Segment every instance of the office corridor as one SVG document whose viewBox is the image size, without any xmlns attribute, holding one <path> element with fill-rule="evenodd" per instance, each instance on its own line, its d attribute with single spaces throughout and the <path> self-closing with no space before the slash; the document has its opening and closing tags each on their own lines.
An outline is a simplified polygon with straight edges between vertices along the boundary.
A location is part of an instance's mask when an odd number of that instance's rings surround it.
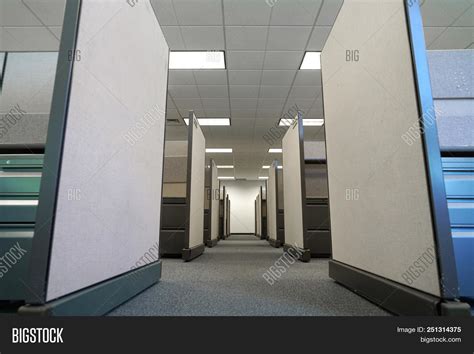
<svg viewBox="0 0 474 354">
<path fill-rule="evenodd" d="M 226 240 L 220 242 L 215 248 L 207 248 L 203 255 L 187 264 L 180 259 L 163 259 L 163 272 L 161 281 L 113 311 L 108 315 L 151 316 L 238 316 L 268 315 L 279 316 L 372 316 L 388 315 L 385 311 L 341 286 L 328 277 L 328 260 L 312 259 L 310 263 L 295 262 L 273 285 L 269 285 L 262 276 L 282 254 L 282 249 L 271 248 L 267 242 L 250 235 L 233 235 Z"/>
</svg>

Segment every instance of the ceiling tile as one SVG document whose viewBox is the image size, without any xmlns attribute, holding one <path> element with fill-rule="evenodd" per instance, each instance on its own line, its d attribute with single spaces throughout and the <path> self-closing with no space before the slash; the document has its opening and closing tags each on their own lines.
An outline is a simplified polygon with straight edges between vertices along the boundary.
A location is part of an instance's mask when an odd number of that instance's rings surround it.
<svg viewBox="0 0 474 354">
<path fill-rule="evenodd" d="M 169 81 L 169 85 L 195 85 L 196 83 L 193 75 L 193 71 L 191 70 L 169 70 L 169 75 L 168 79 Z"/>
<path fill-rule="evenodd" d="M 232 119 L 254 119 L 255 117 L 256 112 L 255 109 L 249 110 L 251 109 L 236 109 L 232 107 L 231 113 Z"/>
<path fill-rule="evenodd" d="M 267 27 L 249 26 L 226 26 L 225 31 L 227 48 L 230 50 L 258 50 L 262 51 L 265 50 L 266 41 L 267 35 Z"/>
<path fill-rule="evenodd" d="M 269 50 L 304 50 L 306 46 L 312 27 L 308 26 L 271 26 L 269 28 L 268 43 L 266 49 Z"/>
<path fill-rule="evenodd" d="M 457 26 L 472 27 L 474 26 L 474 6 L 470 6 L 468 10 L 461 15 L 454 23 L 453 26 Z"/>
<path fill-rule="evenodd" d="M 170 50 L 181 50 L 185 49 L 185 45 L 181 35 L 181 32 L 179 26 L 161 26 L 162 30 L 169 47 L 170 47 Z"/>
<path fill-rule="evenodd" d="M 277 0 L 273 8 L 271 19 L 271 25 L 289 25 L 293 26 L 312 25 L 314 24 L 318 11 L 321 5 L 322 0 Z"/>
<path fill-rule="evenodd" d="M 322 7 L 315 25 L 322 26 L 331 26 L 333 25 L 341 7 L 343 3 L 343 0 L 325 0 Z"/>
<path fill-rule="evenodd" d="M 41 26 L 41 23 L 35 16 L 20 0 L 6 1 L 2 0 L 1 5 L 2 16 L 0 18 L 0 26 L 13 26 L 17 27 L 22 26 Z"/>
<path fill-rule="evenodd" d="M 265 70 L 275 70 L 273 69 L 281 70 L 292 69 L 297 70 L 302 62 L 304 51 L 268 51 L 265 56 L 264 67 Z"/>
<path fill-rule="evenodd" d="M 178 24 L 173 7 L 172 0 L 151 0 L 151 3 L 157 17 L 158 21 L 161 26 L 172 25 L 178 25 Z"/>
<path fill-rule="evenodd" d="M 224 109 L 209 109 L 209 108 L 205 110 L 207 115 L 205 116 L 210 117 L 214 117 L 218 118 L 231 117 L 230 112 L 230 111 L 228 108 Z M 216 126 L 215 128 L 217 128 Z"/>
<path fill-rule="evenodd" d="M 226 99 L 216 98 L 208 98 L 204 99 L 203 97 L 202 102 L 203 106 L 205 110 L 210 109 L 229 109 L 229 102 L 227 98 Z"/>
<path fill-rule="evenodd" d="M 228 25 L 268 25 L 270 20 L 271 6 L 268 5 L 268 1 L 242 0 L 223 0 L 225 23 Z"/>
<path fill-rule="evenodd" d="M 425 27 L 424 30 L 425 42 L 428 49 L 429 47 L 433 41 L 439 37 L 446 29 L 445 27 Z"/>
<path fill-rule="evenodd" d="M 298 70 L 294 84 L 296 86 L 320 86 L 322 85 L 321 76 L 321 70 Z"/>
<path fill-rule="evenodd" d="M 182 35 L 184 40 L 185 47 L 189 50 L 223 50 L 225 46 L 224 47 L 224 43 L 223 26 L 181 26 Z"/>
<path fill-rule="evenodd" d="M 233 69 L 242 69 L 261 70 L 263 66 L 264 52 L 252 51 L 228 51 L 227 54 L 228 65 L 228 69 L 232 70 Z"/>
<path fill-rule="evenodd" d="M 40 18 L 42 23 L 48 26 L 62 26 L 64 17 L 65 5 L 65 0 L 44 0 L 40 1 L 36 0 L 22 0 L 28 7 L 36 16 Z M 3 4 L 2 6 L 2 12 L 3 10 Z"/>
<path fill-rule="evenodd" d="M 228 89 L 227 85 L 199 85 L 198 89 L 201 98 L 228 98 Z"/>
<path fill-rule="evenodd" d="M 294 86 L 291 90 L 289 98 L 289 100 L 294 98 L 303 99 L 313 99 L 313 100 L 317 97 L 321 97 L 322 91 L 320 86 Z"/>
<path fill-rule="evenodd" d="M 13 52 L 17 51 L 59 51 L 59 41 L 46 27 L 0 27 L 1 50 Z"/>
<path fill-rule="evenodd" d="M 181 117 L 177 109 L 168 108 L 166 114 L 166 119 L 181 119 Z"/>
<path fill-rule="evenodd" d="M 262 73 L 262 80 L 260 84 L 265 85 L 288 86 L 292 84 L 294 78 L 297 70 L 264 70 Z"/>
<path fill-rule="evenodd" d="M 259 109 L 264 110 L 270 110 L 281 111 L 285 102 L 285 99 L 266 99 L 260 98 L 258 104 Z"/>
<path fill-rule="evenodd" d="M 230 88 L 230 95 L 231 99 L 240 98 L 257 98 L 259 93 L 259 86 L 257 85 L 231 85 Z"/>
<path fill-rule="evenodd" d="M 226 70 L 194 70 L 194 74 L 197 85 L 227 85 L 227 79 Z"/>
<path fill-rule="evenodd" d="M 194 85 L 169 85 L 168 88 L 169 92 L 173 98 L 173 99 L 178 98 L 199 98 L 199 94 L 196 86 Z"/>
<path fill-rule="evenodd" d="M 238 109 L 253 110 L 255 111 L 257 107 L 258 99 L 256 98 L 249 99 L 241 98 L 234 98 L 236 99 L 231 99 L 231 105 L 232 109 Z"/>
<path fill-rule="evenodd" d="M 261 86 L 260 93 L 260 98 L 286 98 L 288 95 L 290 88 L 290 86 Z"/>
<path fill-rule="evenodd" d="M 319 27 L 314 27 L 314 29 L 311 35 L 310 40 L 308 44 L 307 50 L 310 51 L 322 51 L 324 46 L 331 31 L 332 27 L 328 27 L 318 26 Z"/>
<path fill-rule="evenodd" d="M 462 16 L 463 12 L 467 10 L 472 4 L 465 0 L 425 0 L 422 6 L 422 12 L 423 22 L 425 26 L 441 26 L 445 27 L 451 25 L 458 17 Z"/>
<path fill-rule="evenodd" d="M 174 7 L 177 18 L 180 25 L 223 25 L 221 0 L 201 0 L 197 1 L 193 0 L 173 0 Z"/>
<path fill-rule="evenodd" d="M 228 70 L 229 82 L 231 89 L 233 85 L 259 85 L 261 77 L 261 70 Z"/>
<path fill-rule="evenodd" d="M 188 115 L 186 112 L 190 110 L 201 110 L 203 109 L 202 104 L 200 99 L 182 98 L 174 98 L 173 96 L 173 100 L 175 103 L 180 112 L 180 113 L 183 117 L 187 117 Z M 183 111 L 185 112 L 183 115 Z"/>
<path fill-rule="evenodd" d="M 472 45 L 474 36 L 474 27 L 449 27 L 445 32 L 440 35 L 437 39 L 433 41 L 429 47 L 429 49 L 436 50 L 459 49 L 465 49 Z"/>
</svg>

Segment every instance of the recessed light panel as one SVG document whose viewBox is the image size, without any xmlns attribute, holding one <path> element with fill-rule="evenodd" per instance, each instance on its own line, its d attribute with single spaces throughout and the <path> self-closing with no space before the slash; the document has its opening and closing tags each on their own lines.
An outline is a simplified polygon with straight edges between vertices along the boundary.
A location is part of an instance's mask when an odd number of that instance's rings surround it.
<svg viewBox="0 0 474 354">
<path fill-rule="evenodd" d="M 193 69 L 197 70 L 202 69 L 225 69 L 224 51 L 171 51 L 170 53 L 169 69 Z"/>
<path fill-rule="evenodd" d="M 233 151 L 233 149 L 231 148 L 206 148 L 206 153 L 232 153 Z"/>
<path fill-rule="evenodd" d="M 230 126 L 230 118 L 198 118 L 198 121 L 201 126 Z M 186 118 L 184 120 L 186 125 L 189 125 L 189 120 L 190 119 Z"/>
<path fill-rule="evenodd" d="M 282 153 L 282 149 L 280 148 L 270 148 L 268 151 L 268 153 Z"/>
<path fill-rule="evenodd" d="M 306 52 L 302 63 L 300 67 L 300 70 L 317 70 L 321 69 L 321 62 L 320 58 L 321 54 L 320 52 Z"/>
<path fill-rule="evenodd" d="M 324 119 L 302 119 L 303 123 L 303 126 L 320 126 L 324 125 Z M 279 122 L 279 126 L 290 126 L 293 121 L 293 119 L 286 119 L 282 118 Z"/>
</svg>

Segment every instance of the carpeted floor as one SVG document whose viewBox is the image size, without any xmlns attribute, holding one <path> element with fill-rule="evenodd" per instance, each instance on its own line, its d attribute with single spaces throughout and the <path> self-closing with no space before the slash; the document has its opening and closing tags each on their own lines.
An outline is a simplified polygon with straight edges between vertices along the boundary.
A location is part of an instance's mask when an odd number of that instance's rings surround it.
<svg viewBox="0 0 474 354">
<path fill-rule="evenodd" d="M 312 259 L 310 263 L 295 262 L 272 286 L 266 282 L 263 275 L 283 253 L 282 249 L 276 249 L 269 246 L 268 242 L 260 240 L 253 236 L 243 235 L 234 235 L 212 248 L 207 248 L 202 256 L 190 262 L 186 263 L 179 259 L 163 259 L 163 272 L 161 281 L 113 311 L 108 315 L 117 316 L 121 315 L 156 316 L 269 316 L 384 316 L 388 313 L 336 283 L 328 277 L 328 260 Z"/>
</svg>

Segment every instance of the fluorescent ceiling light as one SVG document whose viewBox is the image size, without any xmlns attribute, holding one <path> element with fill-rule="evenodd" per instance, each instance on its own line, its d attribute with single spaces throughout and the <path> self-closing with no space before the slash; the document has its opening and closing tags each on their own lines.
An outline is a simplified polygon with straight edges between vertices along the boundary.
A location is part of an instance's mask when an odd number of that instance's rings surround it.
<svg viewBox="0 0 474 354">
<path fill-rule="evenodd" d="M 303 126 L 320 126 L 324 125 L 324 119 L 302 119 L 303 123 Z M 279 126 L 290 126 L 293 121 L 293 119 L 285 119 L 281 118 L 279 122 Z"/>
<path fill-rule="evenodd" d="M 222 177 L 218 177 L 218 179 L 223 180 L 234 180 L 235 178 L 236 177 L 232 177 L 220 176 Z"/>
<path fill-rule="evenodd" d="M 206 153 L 232 153 L 233 151 L 233 149 L 231 148 L 206 148 Z"/>
<path fill-rule="evenodd" d="M 264 165 L 263 164 L 262 169 L 268 169 L 271 167 L 268 165 Z M 283 169 L 283 166 L 277 166 L 277 169 Z"/>
<path fill-rule="evenodd" d="M 258 179 L 261 180 L 268 180 L 269 178 L 270 177 L 259 176 Z"/>
<path fill-rule="evenodd" d="M 170 54 L 169 69 L 225 69 L 225 60 L 223 51 L 171 51 Z"/>
<path fill-rule="evenodd" d="M 321 62 L 320 58 L 321 54 L 320 52 L 306 52 L 302 63 L 300 67 L 300 70 L 314 70 L 321 69 Z"/>
<path fill-rule="evenodd" d="M 230 118 L 198 118 L 198 121 L 201 126 L 230 126 Z M 186 125 L 189 125 L 189 120 L 190 119 L 186 118 L 184 120 Z"/>
<path fill-rule="evenodd" d="M 235 167 L 232 165 L 218 165 L 217 168 L 220 169 L 232 169 Z"/>
<path fill-rule="evenodd" d="M 280 148 L 270 148 L 268 151 L 268 153 L 282 153 L 282 149 Z"/>
</svg>

